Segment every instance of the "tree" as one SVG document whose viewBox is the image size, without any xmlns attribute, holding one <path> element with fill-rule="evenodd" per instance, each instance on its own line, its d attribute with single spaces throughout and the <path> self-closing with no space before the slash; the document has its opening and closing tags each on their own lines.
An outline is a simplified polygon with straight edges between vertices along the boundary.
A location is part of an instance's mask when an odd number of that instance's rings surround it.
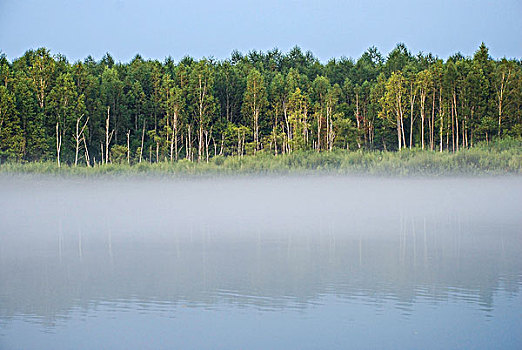
<svg viewBox="0 0 522 350">
<path fill-rule="evenodd" d="M 278 155 L 278 148 L 279 130 L 284 131 L 284 122 L 286 119 L 288 104 L 288 93 L 284 78 L 282 74 L 278 72 L 273 78 L 271 83 L 269 92 L 271 111 L 273 119 L 271 138 L 273 142 L 275 155 Z M 280 142 L 282 151 L 286 150 L 282 146 L 282 142 Z"/>
<path fill-rule="evenodd" d="M 24 159 L 31 160 L 37 160 L 42 159 L 47 156 L 48 148 L 44 119 L 44 114 L 38 111 L 38 106 L 34 92 L 34 87 L 33 82 L 24 71 L 17 71 L 13 84 L 16 107 L 20 120 L 20 125 L 24 139 L 23 146 Z"/>
<path fill-rule="evenodd" d="M 50 87 L 53 74 L 55 67 L 55 62 L 50 55 L 49 50 L 43 48 L 39 48 L 34 54 L 31 67 L 29 71 L 33 81 L 34 86 L 36 90 L 36 94 L 38 103 L 41 110 L 43 110 L 45 105 L 46 97 Z"/>
<path fill-rule="evenodd" d="M 498 128 L 491 129 L 493 124 L 492 120 L 498 118 L 498 114 L 496 108 L 496 95 L 494 85 L 494 62 L 489 54 L 489 50 L 483 42 L 480 46 L 473 56 L 473 63 L 480 76 L 480 97 L 476 114 L 481 116 L 480 125 L 481 133 L 485 134 L 486 141 L 496 130 L 498 134 Z"/>
<path fill-rule="evenodd" d="M 522 67 L 517 59 L 492 59 L 486 46 L 482 43 L 471 58 L 458 53 L 443 61 L 430 53 L 412 55 L 404 44 L 399 44 L 384 58 L 373 46 L 358 59 L 343 57 L 322 64 L 310 53 L 296 47 L 286 53 L 278 51 L 251 51 L 245 55 L 235 52 L 226 60 L 203 59 L 197 60 L 187 56 L 177 63 L 169 57 L 163 61 L 146 60 L 137 54 L 129 63 L 116 62 L 108 53 L 99 62 L 90 57 L 70 64 L 64 55 L 51 55 L 48 49 L 29 50 L 22 56 L 11 62 L 0 52 L 0 86 L 4 87 L 0 146 L 2 159 L 36 161 L 47 160 L 78 165 L 83 156 L 87 165 L 111 162 L 125 152 L 127 160 L 174 161 L 181 157 L 191 160 L 209 160 L 210 156 L 256 153 L 264 149 L 276 155 L 299 149 L 332 150 L 337 149 L 401 149 L 408 146 L 439 151 L 473 147 L 476 141 L 522 136 Z"/>
<path fill-rule="evenodd" d="M 112 122 L 115 141 L 118 142 L 118 137 L 119 133 L 126 133 L 126 128 L 123 122 L 120 118 L 120 111 L 123 93 L 123 84 L 115 67 L 111 68 L 105 67 L 101 76 L 101 83 L 100 87 L 101 99 L 101 104 L 104 108 L 100 108 L 100 112 L 101 116 L 105 116 L 108 108 L 110 108 L 111 117 L 110 119 Z M 108 155 L 108 151 L 106 150 L 106 156 Z M 107 163 L 107 158 L 104 159 Z"/>
<path fill-rule="evenodd" d="M 246 90 L 244 94 L 243 105 L 243 113 L 246 115 L 250 115 L 252 119 L 254 144 L 254 155 L 259 149 L 259 120 L 261 112 L 264 110 L 268 103 L 265 85 L 263 77 L 257 69 L 252 69 L 248 75 Z"/>
<path fill-rule="evenodd" d="M 415 88 L 419 95 L 420 110 L 421 120 L 421 148 L 424 149 L 425 145 L 425 119 L 426 113 L 425 107 L 428 94 L 431 89 L 433 84 L 432 77 L 430 70 L 426 69 L 421 71 L 416 75 Z"/>
<path fill-rule="evenodd" d="M 456 64 L 451 60 L 449 60 L 446 65 L 443 80 L 444 78 L 443 84 L 446 88 L 446 93 L 449 98 L 450 102 L 451 118 L 450 122 L 447 126 L 451 125 L 452 145 L 452 151 L 458 150 L 459 139 L 458 138 L 459 133 L 458 130 L 458 117 L 457 98 L 458 76 L 458 72 Z M 449 127 L 448 129 L 447 129 L 449 134 Z M 457 129 L 455 134 L 455 128 Z"/>
<path fill-rule="evenodd" d="M 75 141 L 75 158 L 74 165 L 76 168 L 78 161 L 79 151 L 80 149 L 82 139 L 84 141 L 85 141 L 84 134 L 86 128 L 89 120 L 89 117 L 87 117 L 85 123 L 80 128 L 80 123 L 82 119 L 85 115 L 83 114 L 76 118 L 76 125 L 74 137 Z"/>
<path fill-rule="evenodd" d="M 411 54 L 403 43 L 399 43 L 389 54 L 387 58 L 386 62 L 383 68 L 388 77 L 394 72 L 403 71 L 408 64 L 413 62 L 413 58 Z"/>
<path fill-rule="evenodd" d="M 239 69 L 228 60 L 218 64 L 216 69 L 215 94 L 221 108 L 221 116 L 228 122 L 232 122 L 236 123 L 240 121 L 241 115 L 241 106 L 244 96 L 244 79 Z"/>
<path fill-rule="evenodd" d="M 133 127 L 134 135 L 141 135 L 141 140 L 139 150 L 139 162 L 141 163 L 143 156 L 143 152 L 145 133 L 145 129 L 147 125 L 146 102 L 146 97 L 141 82 L 136 79 L 130 86 L 126 94 L 126 102 L 127 108 L 133 122 Z M 130 158 L 130 150 L 131 146 L 129 139 L 128 152 Z M 127 129 L 127 134 L 130 132 Z"/>
<path fill-rule="evenodd" d="M 165 92 L 164 109 L 166 112 L 166 117 L 167 123 L 166 128 L 169 130 L 172 124 L 172 135 L 169 146 L 170 146 L 170 161 L 178 160 L 178 135 L 180 119 L 185 107 L 185 102 L 182 89 L 175 85 L 174 81 L 165 75 L 164 80 L 164 94 Z M 168 136 L 167 141 L 168 143 Z"/>
<path fill-rule="evenodd" d="M 62 141 L 68 143 L 69 139 L 68 137 L 71 126 L 81 115 L 85 113 L 84 96 L 78 94 L 76 86 L 73 81 L 70 73 L 62 73 L 57 79 L 56 85 L 49 94 L 48 99 L 49 108 L 56 126 L 56 147 L 57 163 L 60 168 L 61 159 Z"/>
<path fill-rule="evenodd" d="M 411 149 L 413 145 L 414 124 L 415 120 L 415 103 L 417 96 L 417 90 L 415 86 L 416 82 L 416 69 L 413 64 L 409 64 L 405 69 L 405 76 L 407 87 L 408 103 L 410 110 L 410 114 L 409 119 L 410 119 L 409 142 L 409 148 Z"/>
<path fill-rule="evenodd" d="M 205 132 L 215 111 L 215 101 L 212 90 L 214 79 L 213 71 L 209 61 L 204 59 L 195 64 L 190 74 L 189 83 L 189 100 L 192 106 L 192 114 L 197 121 L 198 135 L 198 161 L 201 161 L 203 153 L 204 141 L 204 130 Z M 190 130 L 188 132 L 190 135 Z"/>
<path fill-rule="evenodd" d="M 335 113 L 336 106 L 338 105 L 338 101 L 341 94 L 341 87 L 337 84 L 333 84 L 335 85 L 329 87 L 328 92 L 326 96 L 326 115 L 327 137 L 327 142 L 328 150 L 332 151 L 333 149 L 335 138 L 334 126 L 335 120 L 339 118 L 341 114 Z"/>
<path fill-rule="evenodd" d="M 496 67 L 495 74 L 495 82 L 497 102 L 498 114 L 498 135 L 500 138 L 502 131 L 502 121 L 505 102 L 508 98 L 508 94 L 512 92 L 511 86 L 515 69 L 515 64 L 513 61 L 509 61 L 504 58 L 500 61 Z"/>
<path fill-rule="evenodd" d="M 4 86 L 0 84 L 0 160 L 3 158 L 20 160 L 23 154 L 23 139 L 22 132 L 17 114 L 16 107 L 13 94 Z"/>
<path fill-rule="evenodd" d="M 302 92 L 300 88 L 298 88 L 289 96 L 289 117 L 290 133 L 287 148 L 289 154 L 292 150 L 305 149 L 308 142 L 308 117 L 309 99 L 307 95 Z"/>
<path fill-rule="evenodd" d="M 404 96 L 406 92 L 405 85 L 405 80 L 401 72 L 393 72 L 392 74 L 386 83 L 384 95 L 380 101 L 382 109 L 380 116 L 385 119 L 390 120 L 388 121 L 394 120 L 395 125 L 397 132 L 398 149 L 401 150 L 405 144 L 403 120 L 404 120 L 405 101 Z"/>
<path fill-rule="evenodd" d="M 7 88 L 9 88 L 10 83 L 13 79 L 13 73 L 12 68 L 7 59 L 5 55 L 5 54 L 0 53 L 0 84 L 2 84 Z"/>
<path fill-rule="evenodd" d="M 323 76 L 318 76 L 312 83 L 315 101 L 315 111 L 317 131 L 316 149 L 318 151 L 324 148 L 329 150 L 330 124 L 329 126 L 330 117 L 329 112 L 331 112 L 328 102 L 328 94 L 331 87 L 329 80 Z"/>
</svg>

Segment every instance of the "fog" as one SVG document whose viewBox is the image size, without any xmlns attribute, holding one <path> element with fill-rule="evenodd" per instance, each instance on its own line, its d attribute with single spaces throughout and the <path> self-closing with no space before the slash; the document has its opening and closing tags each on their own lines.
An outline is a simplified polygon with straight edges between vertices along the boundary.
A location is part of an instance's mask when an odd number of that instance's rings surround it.
<svg viewBox="0 0 522 350">
<path fill-rule="evenodd" d="M 443 309 L 450 302 L 460 307 L 470 306 L 482 315 L 504 322 L 503 329 L 510 331 L 515 325 L 507 315 L 498 316 L 501 304 L 519 315 L 522 278 L 522 214 L 522 178 L 379 178 L 320 176 L 288 177 L 238 177 L 165 179 L 151 178 L 128 179 L 106 178 L 4 177 L 0 177 L 0 325 L 5 323 L 10 331 L 0 332 L 0 343 L 20 345 L 20 331 L 13 319 L 30 320 L 55 330 L 60 319 L 75 319 L 78 309 L 96 319 L 105 310 L 150 310 L 151 315 L 173 312 L 182 318 L 180 308 L 189 307 L 208 316 L 204 309 L 226 314 L 237 308 L 251 308 L 257 312 L 279 315 L 287 310 L 300 310 L 311 317 L 319 306 L 352 304 L 378 309 L 388 302 L 404 317 L 424 317 L 420 305 L 427 301 Z M 449 320 L 455 317 L 450 312 L 442 316 Z M 229 341 L 228 346 L 243 345 Z M 182 343 L 170 342 L 175 347 Z"/>
<path fill-rule="evenodd" d="M 401 179 L 369 178 L 311 177 L 249 177 L 209 179 L 183 179 L 169 180 L 147 179 L 132 180 L 104 179 L 91 180 L 81 179 L 25 178 L 19 179 L 7 177 L 0 178 L 0 217 L 2 234 L 53 236 L 60 227 L 64 233 L 81 229 L 96 232 L 111 230 L 115 234 L 148 234 L 152 240 L 159 234 L 168 236 L 190 230 L 209 229 L 211 234 L 242 234 L 253 231 L 269 235 L 277 235 L 288 230 L 297 232 L 323 230 L 329 228 L 343 229 L 347 234 L 374 230 L 373 235 L 384 229 L 382 222 L 397 222 L 401 216 L 429 218 L 444 216 L 460 216 L 474 222 L 497 220 L 508 223 L 520 223 L 519 214 L 521 206 L 522 180 L 518 178 Z"/>
</svg>

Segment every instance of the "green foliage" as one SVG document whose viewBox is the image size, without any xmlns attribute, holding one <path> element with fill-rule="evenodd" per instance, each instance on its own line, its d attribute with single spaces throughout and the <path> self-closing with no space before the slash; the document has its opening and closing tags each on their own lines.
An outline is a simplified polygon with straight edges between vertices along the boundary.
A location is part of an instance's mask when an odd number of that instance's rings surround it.
<svg viewBox="0 0 522 350">
<path fill-rule="evenodd" d="M 19 160 L 23 152 L 24 141 L 21 130 L 13 94 L 4 86 L 0 86 L 0 161 L 3 159 L 12 159 Z"/>
<path fill-rule="evenodd" d="M 519 60 L 493 60 L 483 43 L 472 58 L 456 54 L 444 61 L 429 54 L 411 54 L 404 44 L 399 44 L 385 58 L 373 46 L 357 60 L 347 58 L 333 59 L 323 64 L 310 53 L 296 47 L 286 54 L 276 50 L 266 52 L 252 51 L 245 55 L 235 51 L 229 60 L 183 58 L 180 62 L 147 60 L 138 55 L 129 63 L 116 62 L 108 53 L 99 62 L 89 57 L 82 62 L 69 63 L 63 55 L 52 55 L 48 49 L 30 50 L 12 62 L 0 55 L 0 160 L 27 162 L 61 160 L 62 164 L 74 164 L 78 153 L 80 163 L 98 166 L 104 158 L 107 145 L 113 164 L 127 159 L 125 149 L 130 148 L 130 163 L 159 163 L 184 159 L 188 162 L 199 162 L 192 169 L 226 165 L 231 155 L 230 167 L 242 169 L 251 161 L 248 156 L 256 154 L 261 165 L 269 155 L 285 156 L 290 163 L 268 162 L 267 169 L 294 162 L 292 153 L 313 151 L 306 159 L 317 153 L 344 150 L 363 150 L 380 151 L 422 148 L 434 152 L 468 150 L 483 142 L 487 144 L 507 138 L 521 139 L 522 135 L 522 67 Z M 81 136 L 77 135 L 76 123 L 80 119 L 88 122 Z M 332 167 L 331 162 L 322 163 L 321 154 L 318 167 Z"/>
<path fill-rule="evenodd" d="M 118 164 L 123 164 L 121 163 L 127 162 L 127 151 L 128 151 L 127 147 L 119 145 L 116 145 L 111 148 L 111 153 L 110 158 L 111 162 Z"/>
</svg>

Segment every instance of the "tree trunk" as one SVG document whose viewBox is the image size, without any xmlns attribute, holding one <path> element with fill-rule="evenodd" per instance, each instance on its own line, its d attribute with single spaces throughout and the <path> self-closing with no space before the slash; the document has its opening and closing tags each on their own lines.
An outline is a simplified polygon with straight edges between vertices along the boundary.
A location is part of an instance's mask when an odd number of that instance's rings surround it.
<svg viewBox="0 0 522 350">
<path fill-rule="evenodd" d="M 274 147 L 274 155 L 277 156 L 278 154 L 277 138 L 277 134 L 276 127 L 275 125 L 273 131 Z"/>
<path fill-rule="evenodd" d="M 287 131 L 286 135 L 288 140 L 292 138 L 290 125 L 288 117 L 287 113 L 288 115 L 287 107 L 285 102 L 283 102 L 283 113 L 285 121 L 286 127 L 287 127 Z M 287 144 L 288 146 L 288 141 Z"/>
<path fill-rule="evenodd" d="M 396 98 L 397 118 L 398 118 L 397 122 L 398 126 L 399 149 L 399 152 L 404 146 L 405 148 L 406 144 L 404 134 L 403 116 L 402 101 L 402 94 L 400 91 L 398 95 Z"/>
<path fill-rule="evenodd" d="M 130 132 L 132 131 L 128 130 L 127 134 L 126 132 L 127 138 L 127 161 L 130 166 Z"/>
<path fill-rule="evenodd" d="M 174 137 L 172 137 L 170 141 L 170 157 L 169 155 L 170 159 L 171 164 L 172 163 L 174 158 Z"/>
<path fill-rule="evenodd" d="M 505 72 L 502 73 L 501 83 L 498 95 L 498 135 L 500 138 L 501 134 L 501 126 L 503 114 L 503 99 L 506 87 L 508 85 L 510 78 L 511 74 L 511 70 L 509 69 L 507 74 L 507 78 Z"/>
<path fill-rule="evenodd" d="M 192 146 L 191 131 L 191 127 L 189 124 L 188 128 L 186 141 L 187 143 L 187 159 L 192 161 L 193 160 L 192 151 Z"/>
<path fill-rule="evenodd" d="M 209 137 L 208 136 L 209 132 L 205 130 L 205 143 L 206 159 L 206 163 L 208 163 L 209 159 L 209 149 L 210 141 L 211 141 Z"/>
<path fill-rule="evenodd" d="M 103 166 L 104 162 L 104 150 L 103 141 L 100 141 L 101 157 L 101 163 Z"/>
<path fill-rule="evenodd" d="M 421 147 L 423 151 L 425 147 L 425 133 L 424 129 L 425 123 L 425 107 L 426 91 L 422 91 L 421 94 L 420 99 L 421 127 Z"/>
<path fill-rule="evenodd" d="M 106 127 L 106 139 L 105 158 L 105 164 L 109 163 L 108 162 L 109 156 L 109 144 L 110 140 L 109 139 L 109 133 L 110 115 L 110 106 L 107 106 L 107 110 Z"/>
<path fill-rule="evenodd" d="M 453 101 L 451 101 L 451 149 L 454 154 L 455 152 L 455 106 L 453 105 Z"/>
<path fill-rule="evenodd" d="M 203 150 L 203 130 L 202 123 L 200 123 L 200 125 L 198 135 L 199 138 L 198 143 L 198 162 L 201 161 Z"/>
<path fill-rule="evenodd" d="M 222 133 L 222 136 L 220 150 L 219 155 L 223 155 L 224 147 L 224 133 Z"/>
<path fill-rule="evenodd" d="M 139 159 L 139 163 L 143 162 L 142 161 L 143 149 L 144 145 L 145 127 L 145 120 L 144 118 L 142 132 L 141 143 Z"/>
<path fill-rule="evenodd" d="M 178 159 L 178 121 L 177 112 L 175 112 L 174 115 L 174 126 L 173 124 L 174 132 L 174 139 L 175 157 L 176 162 Z"/>
<path fill-rule="evenodd" d="M 413 137 L 413 125 L 414 121 L 413 118 L 413 114 L 410 118 L 410 127 L 409 144 L 409 149 L 412 149 Z"/>
<path fill-rule="evenodd" d="M 87 167 L 90 167 L 90 159 L 88 149 L 86 142 L 85 135 L 83 135 L 83 140 L 85 152 L 85 159 Z"/>
<path fill-rule="evenodd" d="M 439 139 L 440 147 L 440 152 L 444 151 L 443 150 L 443 117 L 442 98 L 442 86 L 439 91 L 439 107 L 440 125 L 440 141 Z"/>
<path fill-rule="evenodd" d="M 473 147 L 473 141 L 474 131 L 472 127 L 471 126 L 470 135 L 470 146 Z M 474 106 L 472 106 L 471 109 L 470 115 L 470 119 L 471 121 L 473 120 L 474 112 Z"/>
<path fill-rule="evenodd" d="M 59 122 L 57 122 L 56 127 L 56 141 L 57 159 L 57 164 L 60 169 L 61 166 L 60 159 L 61 145 L 62 141 L 62 137 L 60 133 L 59 132 Z"/>
<path fill-rule="evenodd" d="M 398 146 L 400 152 L 401 150 L 403 145 L 402 140 L 402 132 L 401 134 L 402 126 L 402 97 L 400 93 L 396 98 L 396 115 L 397 119 L 396 122 L 397 126 Z"/>
<path fill-rule="evenodd" d="M 409 142 L 409 146 L 410 150 L 412 147 L 413 137 L 413 133 L 414 115 L 414 105 L 416 97 L 416 96 L 414 93 L 412 98 L 410 98 L 410 129 Z"/>
<path fill-rule="evenodd" d="M 74 165 L 75 167 L 77 166 L 79 149 L 79 124 L 80 118 L 77 118 L 76 125 L 75 142 L 76 142 L 75 153 L 75 161 Z"/>
<path fill-rule="evenodd" d="M 237 148 L 237 155 L 240 156 L 241 146 L 241 139 L 240 130 L 238 127 L 237 132 L 238 139 Z"/>
<path fill-rule="evenodd" d="M 319 114 L 318 118 L 318 122 L 317 139 L 317 143 L 316 147 L 318 152 L 320 151 L 321 147 L 321 132 L 322 122 L 322 118 L 321 114 Z"/>
<path fill-rule="evenodd" d="M 459 151 L 459 141 L 460 143 L 459 136 L 459 125 L 458 112 L 457 105 L 456 92 L 454 92 L 453 99 L 454 99 L 455 117 L 456 138 L 456 150 Z"/>
<path fill-rule="evenodd" d="M 356 139 L 359 150 L 361 147 L 360 132 L 360 120 L 359 101 L 359 95 L 360 94 L 356 93 L 356 122 L 358 133 Z"/>
<path fill-rule="evenodd" d="M 400 117 L 401 116 L 397 115 L 397 128 L 398 144 L 399 152 L 402 148 L 402 144 L 401 142 L 402 140 L 401 136 L 400 121 Z"/>
<path fill-rule="evenodd" d="M 433 151 L 435 148 L 435 89 L 433 89 L 433 96 L 431 106 L 431 122 L 429 126 L 430 128 L 430 149 Z"/>
<path fill-rule="evenodd" d="M 75 140 L 76 142 L 75 157 L 75 161 L 74 165 L 76 168 L 77 164 L 79 155 L 79 150 L 82 136 L 89 120 L 89 117 L 87 118 L 85 123 L 81 129 L 79 128 L 79 124 L 83 116 L 83 115 L 78 118 L 77 117 L 76 126 Z"/>
<path fill-rule="evenodd" d="M 401 130 L 402 142 L 403 148 L 406 148 L 406 143 L 404 127 L 404 115 L 405 114 L 401 113 L 400 118 L 400 124 Z"/>
<path fill-rule="evenodd" d="M 253 112 L 254 132 L 254 155 L 256 154 L 258 147 L 258 117 L 259 117 L 257 108 L 256 99 L 257 94 L 256 91 L 256 82 L 254 79 L 254 85 L 253 106 Z"/>
<path fill-rule="evenodd" d="M 329 142 L 329 151 L 332 151 L 335 137 L 335 132 L 334 134 L 333 128 L 332 113 L 331 108 L 327 108 L 327 117 L 329 120 L 329 128 L 328 132 Z"/>
<path fill-rule="evenodd" d="M 328 108 L 326 108 L 326 143 L 325 147 L 328 152 L 330 148 L 330 122 L 329 117 Z"/>
<path fill-rule="evenodd" d="M 198 162 L 200 161 L 202 156 L 203 140 L 203 128 L 204 108 L 204 104 L 206 93 L 206 85 L 203 84 L 201 75 L 200 77 L 199 75 L 199 127 L 198 158 Z"/>
<path fill-rule="evenodd" d="M 449 153 L 450 147 L 449 137 L 450 123 L 450 115 L 448 115 L 448 117 L 446 129 L 446 148 Z"/>
<path fill-rule="evenodd" d="M 500 138 L 501 132 L 502 114 L 502 95 L 503 91 L 502 90 L 499 99 L 499 105 L 498 116 L 499 114 L 498 123 L 498 135 Z"/>
</svg>

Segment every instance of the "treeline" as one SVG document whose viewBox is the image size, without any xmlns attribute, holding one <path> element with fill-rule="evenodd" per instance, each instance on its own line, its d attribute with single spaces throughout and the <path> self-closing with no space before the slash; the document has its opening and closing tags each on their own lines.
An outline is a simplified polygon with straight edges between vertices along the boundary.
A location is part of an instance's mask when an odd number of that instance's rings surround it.
<svg viewBox="0 0 522 350">
<path fill-rule="evenodd" d="M 0 56 L 0 161 L 50 161 L 92 165 L 106 163 L 175 161 L 183 158 L 193 161 L 206 161 L 215 156 L 255 154 L 259 152 L 277 155 L 300 150 L 331 151 L 335 149 L 365 149 L 398 150 L 415 147 L 437 151 L 454 151 L 471 147 L 477 142 L 510 137 L 520 138 L 522 134 L 522 66 L 520 60 L 493 60 L 483 43 L 471 58 L 457 54 L 444 61 L 430 54 L 412 55 L 403 44 L 399 45 L 384 58 L 375 48 L 370 48 L 356 61 L 347 58 L 333 59 L 323 64 L 309 52 L 303 53 L 297 46 L 285 55 L 276 49 L 265 53 L 253 51 L 245 55 L 235 51 L 228 60 L 183 58 L 179 63 L 168 57 L 164 62 L 143 59 L 138 55 L 129 63 L 116 63 L 108 53 L 98 62 L 91 57 L 71 64 L 63 55 L 53 55 L 45 48 L 27 51 L 23 56 L 10 63 L 4 55 Z"/>
</svg>

